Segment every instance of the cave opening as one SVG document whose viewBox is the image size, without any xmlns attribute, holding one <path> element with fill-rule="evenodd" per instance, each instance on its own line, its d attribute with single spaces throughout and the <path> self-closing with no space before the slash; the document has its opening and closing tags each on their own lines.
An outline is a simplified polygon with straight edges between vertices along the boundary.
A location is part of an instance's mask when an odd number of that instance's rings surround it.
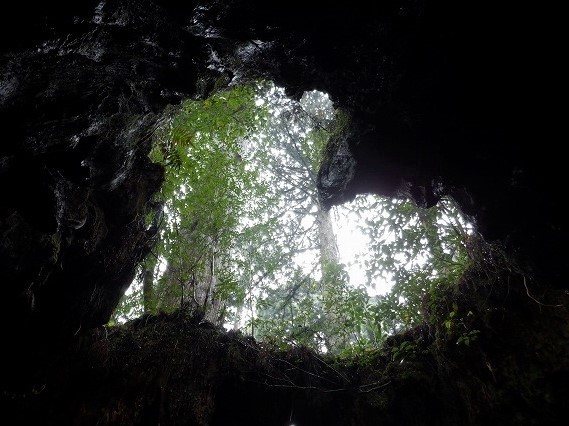
<svg viewBox="0 0 569 426">
<path fill-rule="evenodd" d="M 559 92 L 557 31 L 548 8 L 509 3 L 429 1 L 311 5 L 306 2 L 118 0 L 17 8 L 5 33 L 0 71 L 0 118 L 4 136 L 0 151 L 0 178 L 4 186 L 0 216 L 0 273 L 3 286 L 4 354 L 0 403 L 6 416 L 24 424 L 46 424 L 345 425 L 563 424 L 569 392 L 568 298 L 566 274 L 565 165 L 556 128 L 560 109 L 546 97 Z M 374 222 L 362 260 L 390 265 L 391 293 L 369 294 L 368 277 L 358 278 L 342 255 L 342 228 L 354 243 L 356 232 L 345 224 L 335 229 L 341 262 L 335 265 L 333 243 L 315 262 L 314 276 L 276 249 L 296 246 L 268 236 L 275 222 L 241 222 L 243 208 L 262 208 L 272 197 L 253 197 L 294 180 L 259 182 L 247 154 L 255 149 L 242 130 L 268 113 L 250 90 L 209 92 L 261 77 L 271 79 L 299 101 L 306 89 L 328 92 L 348 127 L 324 125 L 297 141 L 321 141 L 331 132 L 317 178 L 320 194 L 333 219 L 337 208 L 378 202 L 366 193 L 381 193 L 397 214 L 363 213 L 356 223 Z M 431 219 L 448 201 L 455 200 L 490 246 L 466 225 L 464 245 L 439 246 L 449 272 L 460 273 L 454 257 L 466 250 L 468 266 L 448 287 L 420 255 L 415 268 L 397 267 L 407 263 L 376 221 L 399 219 L 404 252 L 412 253 L 427 240 L 459 235 L 450 223 Z M 378 317 L 365 321 L 376 307 L 362 303 L 380 295 L 393 304 L 380 311 L 388 335 L 378 348 L 363 345 L 352 351 L 335 350 L 354 336 L 329 333 L 334 327 L 354 331 L 362 343 Z M 108 320 L 138 269 L 137 317 L 118 327 L 109 327 Z M 266 277 L 251 259 L 237 255 L 241 233 L 259 236 L 250 251 L 271 267 Z M 426 208 L 413 221 L 430 231 L 424 238 L 397 213 L 413 208 L 403 200 L 408 197 Z M 184 125 L 188 116 L 217 131 L 216 145 L 199 143 L 207 134 Z M 181 185 L 180 168 L 187 164 L 202 186 Z M 257 293 L 245 285 L 261 279 L 283 284 Z M 280 338 L 260 340 L 261 334 L 275 323 L 282 325 Z M 422 297 L 400 297 L 413 284 L 428 286 Z M 290 278 L 278 271 L 278 260 L 296 266 Z M 234 330 L 240 304 L 248 317 Z M 312 222 L 296 220 L 300 236 Z M 186 202 L 188 194 L 200 197 L 194 209 Z M 310 329 L 320 321 L 328 328 L 318 334 Z M 174 215 L 177 206 L 192 210 L 190 215 Z M 423 321 L 406 329 L 418 311 Z M 244 97 L 257 109 L 239 108 Z M 230 133 L 240 144 L 224 143 Z M 209 155 L 207 162 L 187 150 Z M 165 164 L 168 178 L 160 193 Z M 181 261 L 193 253 L 194 265 Z M 226 269 L 225 258 L 239 264 Z M 254 276 L 242 280 L 235 270 Z M 370 277 L 377 287 L 383 277 Z M 289 167 L 284 160 L 272 167 Z"/>
<path fill-rule="evenodd" d="M 367 193 L 338 205 L 325 206 L 318 187 L 318 175 L 329 144 L 349 133 L 349 114 L 335 107 L 327 94 L 315 90 L 305 92 L 298 101 L 287 97 L 284 89 L 264 80 L 215 92 L 204 100 L 185 100 L 180 108 L 169 108 L 156 131 L 150 158 L 165 167 L 167 177 L 146 221 L 155 238 L 155 244 L 111 318 L 109 325 L 119 324 L 143 315 L 185 309 L 205 321 L 230 330 L 237 330 L 280 347 L 303 345 L 320 352 L 349 353 L 380 347 L 387 338 L 421 324 L 428 295 L 455 284 L 470 262 L 466 241 L 475 233 L 472 226 L 448 197 L 429 209 L 419 207 L 406 197 L 390 198 Z"/>
</svg>

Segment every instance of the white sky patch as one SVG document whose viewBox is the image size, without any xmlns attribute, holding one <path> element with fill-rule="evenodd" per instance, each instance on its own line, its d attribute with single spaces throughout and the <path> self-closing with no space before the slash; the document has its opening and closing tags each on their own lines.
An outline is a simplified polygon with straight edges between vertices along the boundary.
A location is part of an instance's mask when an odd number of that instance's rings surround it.
<svg viewBox="0 0 569 426">
<path fill-rule="evenodd" d="M 366 235 L 361 228 L 361 224 L 364 223 L 366 218 L 370 219 L 379 214 L 383 214 L 382 209 L 368 207 L 365 211 L 360 211 L 359 217 L 350 206 L 351 202 L 343 205 L 335 206 L 332 211 L 332 219 L 337 241 L 340 258 L 340 262 L 345 265 L 350 278 L 350 285 L 355 286 L 365 286 L 367 281 L 366 274 L 366 268 L 364 262 L 364 257 L 368 253 L 370 244 L 369 235 Z M 382 295 L 388 293 L 394 283 L 384 280 L 379 282 L 375 282 L 375 288 L 367 286 L 367 291 L 370 296 Z M 372 195 L 359 196 L 364 198 L 366 205 L 371 206 L 380 197 Z"/>
</svg>

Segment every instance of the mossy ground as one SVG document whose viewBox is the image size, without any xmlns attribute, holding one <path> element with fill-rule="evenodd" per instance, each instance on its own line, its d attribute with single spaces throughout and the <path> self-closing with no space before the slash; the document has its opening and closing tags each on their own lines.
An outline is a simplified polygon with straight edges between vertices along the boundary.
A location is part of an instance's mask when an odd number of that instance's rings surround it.
<svg viewBox="0 0 569 426">
<path fill-rule="evenodd" d="M 94 330 L 78 336 L 64 357 L 55 360 L 42 380 L 26 391 L 3 395 L 3 401 L 18 418 L 43 424 L 168 425 L 312 425 L 541 425 L 559 425 L 567 413 L 566 402 L 569 398 L 569 295 L 563 291 L 531 289 L 528 279 L 503 262 L 485 260 L 484 267 L 474 264 L 457 285 L 444 289 L 425 299 L 424 324 L 388 338 L 381 349 L 364 351 L 350 358 L 318 354 L 304 347 L 291 346 L 286 349 L 278 349 L 238 332 L 218 328 L 182 309 L 171 314 L 147 315 L 120 326 Z"/>
</svg>

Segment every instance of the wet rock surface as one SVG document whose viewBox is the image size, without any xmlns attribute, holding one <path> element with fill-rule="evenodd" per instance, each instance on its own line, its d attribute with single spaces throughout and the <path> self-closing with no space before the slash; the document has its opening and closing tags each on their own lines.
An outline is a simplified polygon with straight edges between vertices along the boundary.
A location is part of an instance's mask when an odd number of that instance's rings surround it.
<svg viewBox="0 0 569 426">
<path fill-rule="evenodd" d="M 5 131 L 0 151 L 3 198 L 0 213 L 2 277 L 7 300 L 13 300 L 2 313 L 4 322 L 23 317 L 13 337 L 17 341 L 14 359 L 32 353 L 47 344 L 44 339 L 54 341 L 71 336 L 78 330 L 104 324 L 132 279 L 135 265 L 150 249 L 144 218 L 151 195 L 159 189 L 163 174 L 161 167 L 149 162 L 150 139 L 165 106 L 195 94 L 197 73 L 201 66 L 201 48 L 174 15 L 150 2 L 102 2 L 80 7 L 64 7 L 37 11 L 39 15 L 16 14 L 31 31 L 20 40 L 12 34 L 12 45 L 3 48 L 0 84 L 0 122 Z"/>
<path fill-rule="evenodd" d="M 330 145 L 319 177 L 322 197 L 329 206 L 352 198 L 358 193 L 372 192 L 388 196 L 408 196 L 427 208 L 445 194 L 453 197 L 487 240 L 502 244 L 517 273 L 529 278 L 538 293 L 568 288 L 564 275 L 567 233 L 564 214 L 564 160 L 556 133 L 559 114 L 545 96 L 556 90 L 555 35 L 540 10 L 482 1 L 474 5 L 445 1 L 390 1 L 371 6 L 366 2 L 322 7 L 298 1 L 278 2 L 244 1 L 179 2 L 167 0 L 64 2 L 29 10 L 26 5 L 11 4 L 7 11 L 14 26 L 1 28 L 0 89 L 0 185 L 3 191 L 0 206 L 0 279 L 4 294 L 3 324 L 11 324 L 5 337 L 11 349 L 2 370 L 6 389 L 30 389 L 30 384 L 42 381 L 51 356 L 82 333 L 105 324 L 133 276 L 135 267 L 151 247 L 144 218 L 162 181 L 163 169 L 147 160 L 151 136 L 167 106 L 188 97 L 205 96 L 212 88 L 261 77 L 271 79 L 298 99 L 305 90 L 323 90 L 352 117 L 347 132 Z M 541 31 L 528 31 L 528 21 Z"/>
</svg>

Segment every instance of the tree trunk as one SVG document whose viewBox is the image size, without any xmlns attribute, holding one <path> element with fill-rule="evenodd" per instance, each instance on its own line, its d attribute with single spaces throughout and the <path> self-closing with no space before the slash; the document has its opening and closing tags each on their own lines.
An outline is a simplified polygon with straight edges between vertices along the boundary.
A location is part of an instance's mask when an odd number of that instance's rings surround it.
<svg viewBox="0 0 569 426">
<path fill-rule="evenodd" d="M 149 265 L 145 265 L 142 273 L 143 295 L 143 309 L 145 314 L 154 313 L 155 304 L 154 285 L 154 269 L 149 267 Z"/>
<path fill-rule="evenodd" d="M 339 259 L 339 252 L 336 237 L 333 228 L 330 210 L 325 210 L 318 203 L 317 219 L 320 250 L 320 263 L 322 275 L 321 282 L 321 288 L 324 311 L 324 326 L 322 327 L 325 332 L 326 338 L 326 346 L 329 351 L 337 348 L 345 343 L 345 339 L 340 332 L 342 330 L 339 310 L 342 299 L 342 293 L 343 287 L 346 283 L 342 279 L 342 272 Z"/>
<path fill-rule="evenodd" d="M 318 204 L 317 218 L 320 249 L 320 263 L 324 272 L 324 264 L 330 263 L 337 264 L 339 263 L 339 254 L 336 237 L 334 232 L 330 214 L 330 210 L 324 210 L 320 204 Z"/>
<path fill-rule="evenodd" d="M 193 290 L 194 300 L 198 304 L 198 308 L 203 314 L 203 319 L 217 325 L 221 325 L 222 321 L 221 315 L 223 308 L 222 302 L 216 297 L 215 292 L 218 282 L 218 277 L 217 272 L 220 266 L 220 259 L 217 255 L 213 244 L 211 251 L 205 263 L 204 274 L 196 280 Z"/>
</svg>

